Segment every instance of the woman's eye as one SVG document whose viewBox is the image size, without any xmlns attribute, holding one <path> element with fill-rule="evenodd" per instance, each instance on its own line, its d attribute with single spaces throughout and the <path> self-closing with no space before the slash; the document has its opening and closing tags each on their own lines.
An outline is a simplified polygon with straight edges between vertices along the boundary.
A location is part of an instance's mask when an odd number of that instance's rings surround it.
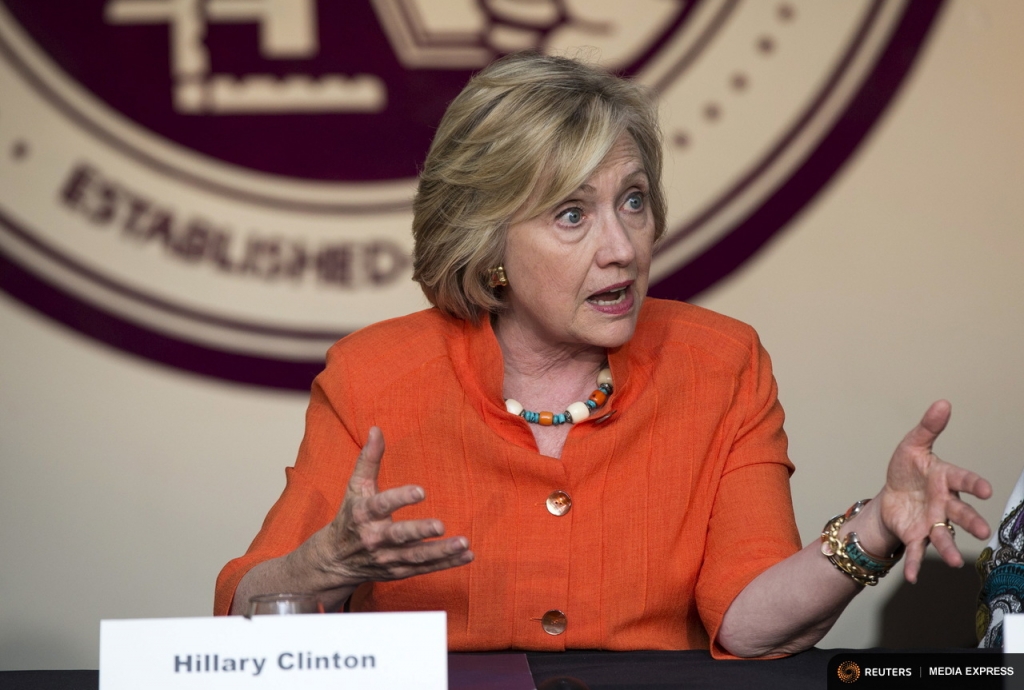
<svg viewBox="0 0 1024 690">
<path fill-rule="evenodd" d="M 630 210 L 637 211 L 644 209 L 644 199 L 643 194 L 637 192 L 627 196 L 626 205 Z"/>
<path fill-rule="evenodd" d="M 578 208 L 568 208 L 560 214 L 560 219 L 565 222 L 572 225 L 579 224 L 582 220 L 582 211 Z"/>
</svg>

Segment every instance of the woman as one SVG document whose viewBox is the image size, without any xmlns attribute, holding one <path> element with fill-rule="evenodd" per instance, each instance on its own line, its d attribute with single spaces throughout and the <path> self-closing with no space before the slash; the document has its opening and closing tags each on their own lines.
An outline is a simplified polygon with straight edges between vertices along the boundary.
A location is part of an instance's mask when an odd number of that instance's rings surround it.
<svg viewBox="0 0 1024 690">
<path fill-rule="evenodd" d="M 665 229 L 665 211 L 656 109 L 642 88 L 567 59 L 531 55 L 503 58 L 475 77 L 448 109 L 427 157 L 415 203 L 415 278 L 436 308 L 369 327 L 337 343 L 328 354 L 327 368 L 314 383 L 304 439 L 287 486 L 246 556 L 227 565 L 218 581 L 217 613 L 241 612 L 253 594 L 290 590 L 317 592 L 330 609 L 371 610 L 445 609 L 452 649 L 709 649 L 716 657 L 777 655 L 805 649 L 821 638 L 864 583 L 886 572 L 900 543 L 907 544 L 906 576 L 913 582 L 929 538 L 950 565 L 962 564 L 947 519 L 984 538 L 989 527 L 955 492 L 987 497 L 991 490 L 982 478 L 934 458 L 929 447 L 948 419 L 949 405 L 937 402 L 898 448 L 877 498 L 832 524 L 831 539 L 800 550 L 788 489 L 790 465 L 770 362 L 751 328 L 694 306 L 645 298 L 653 246 Z M 843 541 L 855 529 L 860 541 Z"/>
</svg>

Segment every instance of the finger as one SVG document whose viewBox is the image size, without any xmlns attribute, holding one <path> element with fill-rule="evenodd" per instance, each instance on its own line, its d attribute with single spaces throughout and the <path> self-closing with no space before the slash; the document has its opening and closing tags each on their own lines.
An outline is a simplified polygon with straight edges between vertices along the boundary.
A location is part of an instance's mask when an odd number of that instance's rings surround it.
<svg viewBox="0 0 1024 690">
<path fill-rule="evenodd" d="M 385 579 L 401 579 L 466 565 L 472 562 L 475 557 L 472 551 L 467 550 L 457 554 L 420 564 L 406 564 L 392 568 Z"/>
<path fill-rule="evenodd" d="M 993 492 L 991 484 L 982 477 L 974 472 L 954 466 L 950 472 L 947 480 L 950 490 L 955 494 L 957 499 L 959 499 L 959 492 L 966 492 L 979 498 L 984 500 L 990 498 Z"/>
<path fill-rule="evenodd" d="M 972 472 L 968 472 L 968 476 L 965 480 L 965 484 L 964 488 L 958 488 L 956 498 L 959 499 L 959 491 L 966 491 L 984 501 L 992 498 L 992 485 L 983 477 Z"/>
<path fill-rule="evenodd" d="M 394 545 L 402 545 L 442 536 L 444 532 L 444 525 L 439 520 L 427 519 L 425 520 L 413 520 L 396 522 L 390 525 L 385 531 L 384 538 Z"/>
<path fill-rule="evenodd" d="M 907 545 L 905 555 L 904 575 L 906 580 L 912 584 L 916 583 L 920 569 L 920 565 L 924 555 L 926 544 L 924 540 L 915 540 Z"/>
<path fill-rule="evenodd" d="M 945 400 L 940 400 L 933 403 L 928 409 L 917 426 L 904 437 L 903 444 L 930 450 L 939 434 L 943 431 L 948 423 L 951 413 L 951 404 Z"/>
<path fill-rule="evenodd" d="M 932 544 L 943 560 L 947 565 L 957 568 L 962 567 L 964 563 L 963 559 L 958 549 L 955 544 L 952 534 L 946 526 L 942 524 L 937 524 L 932 526 L 929 535 Z"/>
<path fill-rule="evenodd" d="M 977 511 L 974 507 L 962 501 L 953 500 L 948 503 L 946 508 L 948 520 L 959 526 L 976 538 L 984 540 L 990 537 L 991 531 L 987 522 Z"/>
<path fill-rule="evenodd" d="M 392 550 L 390 557 L 394 563 L 410 565 L 418 565 L 446 559 L 469 550 L 469 541 L 464 535 L 450 538 L 409 544 Z"/>
<path fill-rule="evenodd" d="M 423 488 L 415 485 L 405 485 L 380 492 L 369 497 L 353 508 L 353 516 L 357 522 L 363 522 L 387 519 L 395 512 L 401 508 L 421 502 L 425 497 L 425 492 Z"/>
<path fill-rule="evenodd" d="M 384 450 L 384 442 L 382 432 L 378 427 L 374 426 L 369 430 L 367 441 L 361 450 L 349 482 L 349 490 L 363 496 L 369 496 L 376 493 L 380 465 Z"/>
<path fill-rule="evenodd" d="M 374 554 L 373 559 L 376 566 L 392 574 L 403 573 L 408 569 L 426 567 L 439 562 L 446 562 L 459 557 L 469 551 L 469 542 L 464 536 L 427 542 L 420 542 L 389 549 L 383 549 Z M 404 574 L 400 577 L 409 576 Z"/>
</svg>

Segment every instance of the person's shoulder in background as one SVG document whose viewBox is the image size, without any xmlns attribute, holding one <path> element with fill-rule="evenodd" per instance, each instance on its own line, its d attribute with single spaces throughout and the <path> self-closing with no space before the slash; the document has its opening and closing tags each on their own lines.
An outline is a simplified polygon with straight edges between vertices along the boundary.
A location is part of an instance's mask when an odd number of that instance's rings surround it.
<svg viewBox="0 0 1024 690">
<path fill-rule="evenodd" d="M 976 621 L 980 648 L 1001 648 L 1003 644 L 1003 618 L 1009 614 L 1022 613 L 1022 601 L 1024 597 L 1024 473 L 1022 473 L 1009 497 L 1000 523 L 992 538 L 979 557 L 976 566 L 982 581 L 982 588 L 979 597 L 979 607 Z"/>
</svg>

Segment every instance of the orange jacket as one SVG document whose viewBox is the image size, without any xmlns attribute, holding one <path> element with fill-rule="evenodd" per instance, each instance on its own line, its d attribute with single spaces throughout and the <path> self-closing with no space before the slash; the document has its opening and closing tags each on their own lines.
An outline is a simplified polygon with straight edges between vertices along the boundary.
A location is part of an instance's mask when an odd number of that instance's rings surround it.
<svg viewBox="0 0 1024 690">
<path fill-rule="evenodd" d="M 381 489 L 412 483 L 425 487 L 426 501 L 398 512 L 397 519 L 440 518 L 449 535 L 467 535 L 476 559 L 467 566 L 394 582 L 363 585 L 352 598 L 352 611 L 447 610 L 450 650 L 708 649 L 732 600 L 757 574 L 800 549 L 787 480 L 792 471 L 770 361 L 752 329 L 727 317 L 684 303 L 647 299 L 632 341 L 608 354 L 616 391 L 598 414 L 570 430 L 560 460 L 539 455 L 527 422 L 506 412 L 502 398 L 503 364 L 500 348 L 488 322 L 475 325 L 429 310 L 370 326 L 339 341 L 328 353 L 326 369 L 313 384 L 304 437 L 294 468 L 287 468 L 287 486 L 245 556 L 229 562 L 218 577 L 214 612 L 226 615 L 239 580 L 254 564 L 288 553 L 335 516 L 359 451 L 371 426 L 381 426 L 386 445 L 379 481 Z M 556 490 L 571 496 L 571 509 L 560 517 L 548 511 L 545 500 Z M 565 631 L 554 636 L 544 631 L 540 621 L 549 610 L 565 613 Z M 715 644 L 714 656 L 729 656 Z"/>
</svg>

